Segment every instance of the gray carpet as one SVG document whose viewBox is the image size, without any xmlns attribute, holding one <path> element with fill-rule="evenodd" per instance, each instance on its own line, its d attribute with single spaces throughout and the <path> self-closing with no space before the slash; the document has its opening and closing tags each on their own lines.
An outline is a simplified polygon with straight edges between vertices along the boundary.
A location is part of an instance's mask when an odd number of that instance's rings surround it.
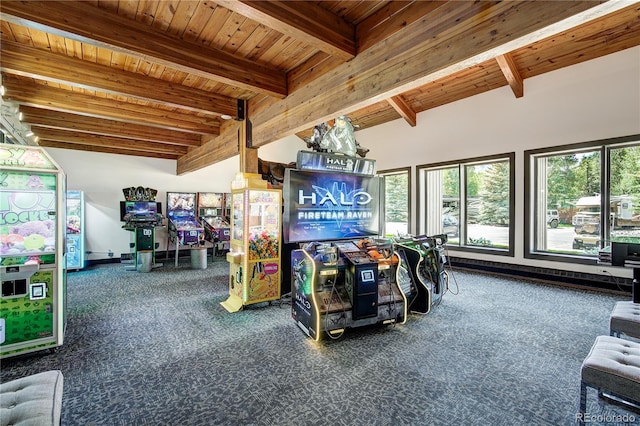
<svg viewBox="0 0 640 426">
<path fill-rule="evenodd" d="M 121 264 L 100 265 L 68 274 L 68 318 L 65 344 L 54 354 L 45 353 L 2 360 L 2 382 L 49 369 L 61 369 L 65 378 L 62 425 L 546 425 L 574 425 L 579 402 L 580 366 L 597 335 L 608 334 L 608 317 L 615 302 L 625 297 L 580 291 L 454 270 L 450 289 L 439 306 L 426 315 L 413 314 L 405 325 L 351 329 L 339 340 L 314 343 L 292 322 L 289 303 L 260 304 L 231 315 L 219 304 L 228 297 L 227 263 L 218 257 L 204 270 L 192 270 L 187 258 L 175 269 L 172 262 L 149 273 L 127 272 Z M 589 424 L 615 424 L 624 414 L 639 424 L 640 415 L 602 402 L 592 390 L 588 396 L 588 412 L 604 421 Z"/>
</svg>

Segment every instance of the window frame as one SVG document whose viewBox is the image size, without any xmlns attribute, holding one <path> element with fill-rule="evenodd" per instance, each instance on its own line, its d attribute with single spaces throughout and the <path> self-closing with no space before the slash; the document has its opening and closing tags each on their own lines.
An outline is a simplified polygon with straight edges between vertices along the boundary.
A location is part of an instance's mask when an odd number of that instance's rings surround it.
<svg viewBox="0 0 640 426">
<path fill-rule="evenodd" d="M 611 227 L 608 219 L 609 215 L 610 183 L 610 154 L 612 149 L 640 145 L 640 134 L 610 138 L 577 143 L 560 145 L 524 151 L 524 181 L 525 185 L 524 208 L 524 225 L 523 256 L 527 259 L 545 260 L 590 265 L 598 264 L 598 256 L 588 255 L 554 253 L 536 250 L 536 237 L 540 220 L 536 220 L 535 215 L 539 192 L 537 186 L 538 178 L 536 160 L 541 157 L 550 157 L 559 155 L 589 151 L 600 151 L 600 192 L 601 196 L 600 221 L 602 228 L 601 248 L 607 245 L 603 241 L 610 237 Z"/>
<path fill-rule="evenodd" d="M 422 164 L 416 166 L 416 194 L 419 211 L 417 217 L 416 229 L 419 234 L 427 227 L 423 218 L 426 214 L 426 198 L 423 198 L 424 174 L 429 171 L 457 166 L 459 170 L 460 181 L 460 215 L 458 235 L 460 243 L 448 246 L 449 250 L 511 257 L 515 257 L 515 166 L 515 152 L 507 152 L 505 153 L 489 155 L 442 162 Z M 509 193 L 508 200 L 509 204 L 508 249 L 503 249 L 492 247 L 482 247 L 463 244 L 467 239 L 468 216 L 466 212 L 468 184 L 465 167 L 486 163 L 493 163 L 506 160 L 509 166 Z"/>
<path fill-rule="evenodd" d="M 385 178 L 383 190 L 384 190 L 384 206 L 382 220 L 382 226 L 383 236 L 386 236 L 387 231 L 386 228 L 386 213 L 387 209 L 386 204 L 386 176 L 391 175 L 395 175 L 405 173 L 407 176 L 407 231 L 410 235 L 412 231 L 412 169 L 410 165 L 406 167 L 394 168 L 390 169 L 380 170 L 376 172 L 377 175 Z"/>
</svg>

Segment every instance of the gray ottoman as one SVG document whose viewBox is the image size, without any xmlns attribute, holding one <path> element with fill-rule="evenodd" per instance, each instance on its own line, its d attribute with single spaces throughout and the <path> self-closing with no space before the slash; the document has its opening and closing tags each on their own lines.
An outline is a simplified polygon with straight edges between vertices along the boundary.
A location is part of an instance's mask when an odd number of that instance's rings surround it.
<svg viewBox="0 0 640 426">
<path fill-rule="evenodd" d="M 0 425 L 4 426 L 11 425 L 56 426 L 60 424 L 62 403 L 63 385 L 63 374 L 57 370 L 53 370 L 32 375 L 0 384 Z"/>
<path fill-rule="evenodd" d="M 610 317 L 610 335 L 620 337 L 621 333 L 634 338 L 640 338 L 640 303 L 634 303 L 631 301 L 622 301 L 616 303 Z"/>
<path fill-rule="evenodd" d="M 610 336 L 598 336 L 588 355 L 582 363 L 581 372 L 581 386 L 579 420 L 584 422 L 586 406 L 587 387 L 597 388 L 599 394 L 605 393 L 636 405 L 640 405 L 640 347 L 640 343 Z"/>
</svg>

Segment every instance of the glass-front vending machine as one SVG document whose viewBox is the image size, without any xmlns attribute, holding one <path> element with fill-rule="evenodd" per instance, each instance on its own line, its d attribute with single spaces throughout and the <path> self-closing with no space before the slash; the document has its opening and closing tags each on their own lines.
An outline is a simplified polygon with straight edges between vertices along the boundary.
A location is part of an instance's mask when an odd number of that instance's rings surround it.
<svg viewBox="0 0 640 426">
<path fill-rule="evenodd" d="M 68 190 L 66 196 L 66 205 L 67 209 L 66 220 L 66 262 L 67 270 L 79 270 L 84 268 L 85 264 L 85 232 L 84 227 L 85 223 L 84 216 L 84 192 L 80 191 Z"/>
<path fill-rule="evenodd" d="M 230 250 L 227 254 L 227 260 L 230 265 L 229 288 L 229 298 L 220 304 L 230 312 L 237 312 L 247 305 L 280 299 L 281 269 L 281 241 L 282 193 L 281 189 L 271 189 L 259 174 L 239 173 L 232 183 L 231 200 L 231 233 Z"/>
<path fill-rule="evenodd" d="M 62 344 L 64 336 L 66 284 L 65 233 L 66 224 L 65 177 L 62 170 L 42 148 L 31 146 L 0 144 L 0 275 L 1 279 L 0 318 L 0 358 L 48 349 L 52 351 Z"/>
</svg>

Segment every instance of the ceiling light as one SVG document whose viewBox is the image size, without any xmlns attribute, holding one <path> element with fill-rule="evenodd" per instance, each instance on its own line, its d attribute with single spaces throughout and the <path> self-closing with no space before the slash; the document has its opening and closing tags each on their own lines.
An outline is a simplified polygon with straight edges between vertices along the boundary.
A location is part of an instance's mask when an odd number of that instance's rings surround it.
<svg viewBox="0 0 640 426">
<path fill-rule="evenodd" d="M 28 130 L 25 135 L 28 137 L 34 136 L 34 132 L 30 130 Z"/>
<path fill-rule="evenodd" d="M 233 117 L 227 114 L 223 114 L 222 116 L 221 114 L 221 119 L 225 120 L 229 120 Z"/>
<path fill-rule="evenodd" d="M 2 85 L 0 85 L 0 96 L 4 96 L 6 93 L 6 87 Z"/>
<path fill-rule="evenodd" d="M 34 136 L 33 140 L 36 144 L 39 140 L 39 136 Z"/>
<path fill-rule="evenodd" d="M 18 120 L 21 121 L 24 119 L 24 115 L 23 112 L 18 112 Z"/>
</svg>

